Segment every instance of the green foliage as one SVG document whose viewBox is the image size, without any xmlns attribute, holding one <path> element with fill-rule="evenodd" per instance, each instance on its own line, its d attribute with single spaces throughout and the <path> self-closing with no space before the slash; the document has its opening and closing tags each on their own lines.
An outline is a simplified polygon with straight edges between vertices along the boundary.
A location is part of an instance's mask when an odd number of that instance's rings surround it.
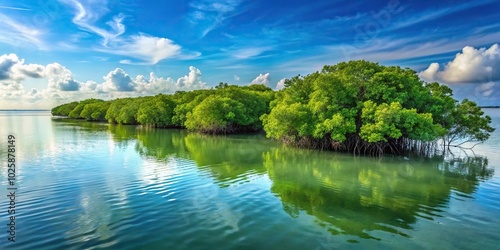
<svg viewBox="0 0 500 250">
<path fill-rule="evenodd" d="M 398 102 L 392 102 L 391 104 L 383 103 L 378 105 L 370 100 L 364 103 L 364 107 L 362 113 L 362 118 L 365 122 L 360 129 L 360 135 L 362 139 L 370 143 L 383 141 L 386 142 L 391 138 L 399 138 L 404 137 L 414 140 L 427 141 L 431 141 L 445 134 L 446 130 L 438 124 L 433 124 L 432 114 L 426 113 L 417 113 L 415 109 L 406 109 Z"/>
<path fill-rule="evenodd" d="M 187 115 L 187 119 L 185 124 L 187 129 L 205 132 L 223 132 L 226 127 L 230 124 L 236 123 L 236 120 L 243 119 L 242 115 L 243 104 L 226 97 L 214 96 L 214 95 L 206 98 L 190 112 Z"/>
<path fill-rule="evenodd" d="M 269 104 L 274 98 L 274 90 L 264 86 L 238 86 L 222 83 L 214 89 L 198 90 L 187 92 L 179 91 L 172 95 L 159 94 L 155 96 L 117 99 L 105 102 L 101 100 L 90 99 L 81 102 L 62 105 L 54 108 L 54 115 L 70 113 L 72 117 L 84 118 L 88 120 L 106 120 L 110 123 L 127 124 L 139 124 L 154 127 L 186 127 L 190 130 L 208 133 L 230 133 L 244 131 L 259 131 L 262 127 L 262 121 L 258 118 L 269 111 Z M 64 113 L 59 110 L 72 106 L 72 111 Z"/>
<path fill-rule="evenodd" d="M 136 98 L 126 98 L 113 100 L 106 113 L 105 118 L 109 123 L 128 124 L 137 124 L 137 117 L 139 108 L 142 102 L 147 102 L 154 97 L 138 97 Z"/>
<path fill-rule="evenodd" d="M 220 82 L 219 83 L 217 86 L 215 86 L 216 89 L 228 87 L 229 86 L 228 83 Z"/>
<path fill-rule="evenodd" d="M 113 100 L 111 104 L 106 113 L 105 118 L 109 123 L 118 123 L 118 121 L 117 120 L 120 114 L 121 109 L 126 105 L 126 103 L 130 101 L 130 98 L 126 98 L 122 99 L 117 99 Z"/>
<path fill-rule="evenodd" d="M 106 121 L 105 114 L 106 116 L 107 111 L 111 104 L 111 103 L 112 102 L 109 101 L 105 102 L 98 102 L 92 103 L 85 105 L 85 106 L 81 113 L 81 117 L 84 118 L 89 121 Z"/>
<path fill-rule="evenodd" d="M 207 97 L 213 94 L 215 94 L 215 90 L 195 90 L 197 91 L 185 92 L 179 92 L 174 95 L 174 100 L 176 100 L 177 105 L 174 109 L 174 116 L 172 117 L 172 121 L 175 126 L 185 127 L 185 123 L 187 119 L 187 114 L 190 112 Z"/>
<path fill-rule="evenodd" d="M 139 97 L 141 98 L 137 98 L 131 99 L 122 106 L 118 115 L 116 118 L 116 122 L 120 124 L 137 124 L 137 116 L 139 108 L 141 104 L 146 99 Z"/>
<path fill-rule="evenodd" d="M 75 101 L 70 103 L 60 105 L 55 107 L 51 110 L 51 114 L 55 116 L 69 116 L 69 114 L 78 104 L 79 103 Z"/>
<path fill-rule="evenodd" d="M 143 125 L 158 127 L 166 127 L 173 126 L 172 118 L 174 114 L 174 109 L 176 105 L 170 96 L 163 95 L 159 94 L 154 99 L 141 103 L 137 112 L 137 122 Z"/>
<path fill-rule="evenodd" d="M 448 132 L 445 138 L 445 142 L 449 145 L 453 142 L 458 141 L 462 144 L 466 142 L 483 142 L 487 140 L 491 134 L 496 129 L 490 126 L 491 120 L 490 116 L 484 116 L 484 113 L 477 104 L 465 98 L 460 104 L 457 104 L 451 115 L 454 122 Z"/>
<path fill-rule="evenodd" d="M 290 105 L 278 105 L 273 108 L 271 114 L 265 114 L 261 117 L 267 137 L 278 138 L 284 139 L 288 141 L 294 141 L 301 137 L 309 135 L 311 131 L 310 123 L 312 116 L 310 111 L 305 104 L 298 103 L 294 103 Z"/>
<path fill-rule="evenodd" d="M 260 92 L 273 90 L 259 90 L 259 93 L 235 86 L 227 86 L 222 88 L 218 88 L 213 94 L 206 97 L 200 102 L 199 102 L 204 96 L 200 95 L 186 107 L 190 108 L 193 107 L 191 111 L 187 111 L 185 125 L 187 129 L 208 133 L 230 133 L 240 131 L 256 131 L 263 127 L 259 118 L 268 111 L 268 104 L 269 100 L 267 95 Z"/>
<path fill-rule="evenodd" d="M 312 135 L 315 138 L 322 138 L 329 135 L 334 141 L 343 142 L 348 134 L 356 131 L 356 125 L 355 120 L 357 113 L 356 109 L 357 103 L 358 88 L 353 84 L 346 82 L 345 78 L 340 77 L 335 74 L 327 74 L 318 76 L 313 84 L 313 91 L 310 95 L 310 99 L 307 106 L 312 112 L 314 124 L 314 129 Z"/>
<path fill-rule="evenodd" d="M 248 86 L 244 86 L 240 87 L 241 89 L 253 91 L 258 92 L 268 92 L 272 91 L 272 89 L 262 84 L 252 84 Z"/>
<path fill-rule="evenodd" d="M 481 142 L 487 140 L 494 129 L 488 125 L 492 122 L 473 101 L 465 100 L 459 104 L 452 98 L 452 90 L 448 87 L 435 82 L 427 83 L 421 81 L 414 70 L 392 66 L 388 67 L 371 62 L 360 60 L 324 66 L 322 70 L 305 76 L 299 75 L 285 80 L 285 89 L 276 92 L 263 85 L 238 86 L 220 82 L 215 88 L 185 92 L 179 91 L 172 95 L 161 94 L 149 97 L 126 98 L 107 101 L 92 99 L 60 105 L 52 109 L 52 114 L 99 121 L 106 120 L 110 123 L 129 124 L 138 124 L 155 127 L 184 127 L 191 131 L 207 133 L 228 133 L 265 130 L 267 137 L 281 140 L 293 144 L 350 151 L 355 153 L 366 152 L 377 154 L 390 153 L 403 153 L 409 150 L 422 150 L 443 137 L 446 145 L 456 141 L 464 142 L 471 141 Z"/>
<path fill-rule="evenodd" d="M 431 97 L 425 100 L 426 104 L 426 112 L 433 114 L 433 120 L 448 130 L 452 127 L 454 123 L 454 119 L 452 113 L 455 108 L 457 101 L 452 98 L 452 91 L 449 87 L 445 85 L 441 85 L 436 82 L 425 84 L 426 88 L 430 91 Z"/>
<path fill-rule="evenodd" d="M 424 147 L 444 136 L 476 141 L 485 141 L 493 130 L 489 125 L 490 121 L 489 117 L 485 117 L 475 103 L 466 101 L 459 105 L 455 105 L 451 89 L 446 86 L 435 83 L 427 84 L 420 80 L 415 71 L 398 67 L 387 67 L 367 61 L 352 61 L 324 67 L 321 72 L 316 72 L 306 76 L 297 76 L 285 81 L 285 88 L 275 94 L 275 100 L 270 103 L 271 111 L 261 117 L 267 137 L 283 140 L 287 142 L 301 145 L 305 142 L 312 147 L 325 147 L 325 141 L 329 148 L 342 149 L 355 152 L 368 151 L 379 155 L 385 152 L 402 153 L 418 145 Z M 473 120 L 478 122 L 473 124 Z"/>
<path fill-rule="evenodd" d="M 93 98 L 91 99 L 84 100 L 78 103 L 75 107 L 68 115 L 70 118 L 75 118 L 77 119 L 84 118 L 81 114 L 86 105 L 88 104 L 100 102 L 103 102 L 103 100 Z"/>
</svg>

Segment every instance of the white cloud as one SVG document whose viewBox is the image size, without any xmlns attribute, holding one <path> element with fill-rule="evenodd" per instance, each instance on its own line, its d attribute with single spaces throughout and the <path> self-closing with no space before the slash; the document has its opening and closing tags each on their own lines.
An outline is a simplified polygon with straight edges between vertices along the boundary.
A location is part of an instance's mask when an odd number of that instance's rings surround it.
<svg viewBox="0 0 500 250">
<path fill-rule="evenodd" d="M 165 78 L 156 76 L 152 71 L 147 79 L 144 75 L 138 75 L 134 78 L 130 77 L 126 72 L 119 68 L 117 68 L 106 75 L 103 83 L 96 83 L 92 81 L 82 84 L 81 91 L 101 94 L 103 98 L 107 99 L 119 96 L 155 95 L 161 93 L 173 93 L 179 90 L 189 90 L 206 88 L 206 84 L 201 79 L 201 71 L 193 66 L 189 67 L 190 71 L 188 75 L 178 78 L 177 81 L 169 77 Z"/>
<path fill-rule="evenodd" d="M 206 84 L 201 81 L 201 71 L 198 69 L 190 65 L 189 69 L 190 71 L 188 75 L 182 77 L 177 80 L 177 87 L 182 88 L 182 87 L 186 88 L 190 88 L 196 86 L 203 86 Z"/>
<path fill-rule="evenodd" d="M 102 87 L 103 91 L 107 92 L 112 91 L 134 91 L 135 89 L 135 84 L 128 74 L 125 73 L 122 69 L 118 68 L 114 69 L 116 70 L 111 71 L 104 77 L 102 78 L 106 81 L 102 84 Z"/>
<path fill-rule="evenodd" d="M 494 44 L 489 49 L 485 48 L 481 48 L 477 49 L 470 46 L 464 47 L 461 53 L 457 53 L 453 61 L 446 64 L 441 71 L 439 64 L 433 63 L 424 71 L 420 72 L 420 76 L 427 81 L 434 81 L 434 80 L 447 83 L 482 83 L 500 80 L 500 50 L 498 44 Z"/>
<path fill-rule="evenodd" d="M 44 75 L 48 81 L 48 87 L 52 89 L 64 91 L 75 91 L 79 90 L 81 83 L 75 80 L 72 75 L 71 71 L 66 68 L 58 63 L 53 63 L 46 66 L 44 71 Z"/>
<path fill-rule="evenodd" d="M 111 28 L 109 30 L 101 28 L 95 25 L 96 20 L 97 21 L 104 15 L 109 11 L 105 6 L 107 5 L 105 4 L 93 1 L 87 2 L 88 7 L 76 0 L 59 0 L 63 3 L 69 6 L 75 10 L 74 16 L 72 20 L 74 24 L 78 25 L 81 29 L 98 35 L 103 38 L 102 44 L 105 46 L 111 41 L 125 32 L 125 27 L 122 23 L 124 16 L 120 14 L 121 15 L 114 16 L 111 20 L 105 23 Z"/>
<path fill-rule="evenodd" d="M 111 48 L 97 49 L 103 52 L 122 55 L 131 57 L 142 60 L 150 64 L 155 64 L 164 59 L 180 55 L 181 50 L 181 46 L 177 45 L 173 41 L 165 38 L 156 37 L 142 34 L 132 36 L 128 39 L 115 42 Z M 122 60 L 121 63 L 128 64 L 132 64 L 131 60 Z"/>
<path fill-rule="evenodd" d="M 268 85 L 268 84 L 270 80 L 270 73 L 265 73 L 267 74 L 260 74 L 253 80 L 252 80 L 251 84 L 259 84 Z"/>
<path fill-rule="evenodd" d="M 479 85 L 476 89 L 476 94 L 483 97 L 487 97 L 492 96 L 492 94 L 496 91 L 495 87 L 498 89 L 499 85 L 496 86 L 497 85 L 493 82 L 488 82 L 490 83 L 486 83 Z"/>
<path fill-rule="evenodd" d="M 44 73 L 44 66 L 36 64 L 27 64 L 29 65 L 24 64 L 24 60 L 19 59 L 16 54 L 10 53 L 12 54 L 5 54 L 0 57 L 0 80 L 4 80 L 8 79 L 18 81 L 23 79 L 27 77 L 36 78 L 43 77 Z"/>
<path fill-rule="evenodd" d="M 74 79 L 70 71 L 58 63 L 53 63 L 46 66 L 35 64 L 24 64 L 24 59 L 20 59 L 14 54 L 0 56 L 0 107 L 4 106 L 12 108 L 40 108 L 39 101 L 45 101 L 47 105 L 51 105 L 54 100 L 60 100 L 65 96 L 69 96 L 68 91 L 75 93 L 80 87 L 80 83 Z M 38 89 L 32 88 L 26 92 L 22 82 L 28 78 L 43 78 L 47 79 L 47 87 L 39 91 Z"/>
<path fill-rule="evenodd" d="M 420 77 L 429 82 L 432 82 L 436 80 L 435 77 L 440 67 L 438 63 L 431 63 L 427 69 L 419 73 Z"/>
<path fill-rule="evenodd" d="M 0 86 L 0 90 L 2 90 L 2 94 L 7 95 L 9 95 L 16 92 L 21 91 L 22 91 L 23 93 L 24 89 L 23 85 L 16 81 L 10 80 L 2 80 Z"/>
<path fill-rule="evenodd" d="M 13 10 L 28 11 L 33 11 L 32 9 L 22 8 L 17 7 L 5 6 L 0 6 L 0 9 L 6 9 Z"/>
<path fill-rule="evenodd" d="M 85 93 L 96 93 L 101 94 L 99 93 L 104 93 L 103 89 L 102 84 L 99 84 L 94 81 L 88 80 L 90 81 L 84 82 L 82 82 L 80 86 L 80 91 L 78 92 Z"/>
<path fill-rule="evenodd" d="M 18 72 L 22 75 L 33 78 L 40 78 L 44 77 L 44 72 L 45 68 L 43 65 L 35 64 L 22 64 L 18 66 L 13 69 Z"/>
<path fill-rule="evenodd" d="M 8 54 L 10 55 L 4 55 L 0 56 L 0 80 L 10 79 L 12 74 L 11 70 L 14 65 L 19 63 L 19 59 L 18 59 L 17 55 L 13 54 Z"/>
<path fill-rule="evenodd" d="M 268 46 L 264 46 L 266 47 L 255 47 L 239 49 L 231 52 L 231 53 L 235 58 L 242 59 L 246 59 L 254 57 L 259 55 L 266 51 L 270 50 L 272 48 Z"/>
<path fill-rule="evenodd" d="M 199 0 L 191 3 L 190 5 L 193 10 L 189 15 L 191 22 L 195 28 L 201 29 L 201 37 L 205 36 L 210 32 L 218 27 L 224 20 L 228 18 L 228 14 L 235 11 L 236 7 L 241 3 L 241 0 L 225 0 L 221 1 L 207 0 Z"/>
<path fill-rule="evenodd" d="M 280 90 L 284 88 L 285 87 L 284 85 L 286 78 L 284 78 L 279 81 L 278 82 L 275 89 L 278 90 Z"/>
<path fill-rule="evenodd" d="M 236 75 L 233 76 L 235 77 L 233 77 L 235 81 L 240 81 L 240 77 Z"/>
<path fill-rule="evenodd" d="M 70 70 L 58 63 L 52 63 L 45 66 L 36 64 L 24 64 L 24 60 L 20 59 L 14 54 L 0 56 L 0 108 L 50 108 L 56 105 L 72 101 L 77 101 L 90 98 L 110 99 L 151 95 L 155 95 L 161 93 L 173 93 L 180 90 L 186 91 L 190 90 L 207 88 L 206 83 L 201 80 L 201 71 L 193 66 L 189 67 L 189 73 L 175 80 L 171 78 L 157 77 L 154 73 L 150 73 L 148 79 L 142 75 L 139 75 L 134 78 L 128 75 L 124 70 L 117 68 L 111 71 L 103 77 L 103 82 L 99 83 L 91 80 L 84 82 L 77 81 Z M 24 90 L 23 81 L 29 78 L 40 78 L 48 80 L 45 88 L 32 88 L 29 90 Z"/>
<path fill-rule="evenodd" d="M 143 75 L 139 75 L 135 78 L 134 82 L 136 83 L 136 92 L 141 94 L 154 95 L 161 93 L 174 93 L 177 89 L 176 82 L 172 78 L 168 77 L 169 78 L 157 77 L 152 71 L 147 80 Z"/>
<path fill-rule="evenodd" d="M 23 45 L 30 46 L 34 45 L 40 49 L 45 49 L 45 45 L 41 39 L 43 32 L 40 30 L 30 26 L 24 24 L 5 15 L 0 14 L 0 20 L 2 20 L 0 23 L 0 42 L 6 43 L 16 47 Z"/>
<path fill-rule="evenodd" d="M 125 16 L 121 13 L 113 17 L 106 22 L 107 27 L 103 28 L 96 25 L 104 20 L 101 20 L 109 11 L 104 3 L 97 1 L 92 1 L 83 3 L 76 0 L 59 0 L 74 9 L 74 16 L 72 20 L 79 28 L 99 36 L 102 38 L 101 46 L 92 49 L 101 52 L 129 57 L 141 60 L 141 62 L 133 62 L 128 59 L 121 60 L 120 63 L 127 64 L 155 64 L 164 59 L 175 57 L 179 59 L 190 59 L 201 55 L 197 52 L 192 52 L 185 54 L 181 54 L 181 46 L 176 44 L 171 40 L 167 38 L 151 36 L 146 34 L 140 33 L 129 36 L 123 36 L 126 29 L 124 22 Z M 79 37 L 81 35 L 77 34 L 73 36 Z"/>
</svg>

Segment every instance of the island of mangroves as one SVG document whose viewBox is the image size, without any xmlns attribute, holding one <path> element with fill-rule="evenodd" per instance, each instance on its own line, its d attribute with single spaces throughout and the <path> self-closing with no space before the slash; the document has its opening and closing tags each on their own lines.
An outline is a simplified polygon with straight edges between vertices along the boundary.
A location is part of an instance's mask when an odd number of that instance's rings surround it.
<svg viewBox="0 0 500 250">
<path fill-rule="evenodd" d="M 322 70 L 305 76 L 299 75 L 285 81 L 285 88 L 275 91 L 263 85 L 238 86 L 220 82 L 215 88 L 190 91 L 179 91 L 171 95 L 161 94 L 150 96 L 109 100 L 91 99 L 63 104 L 52 109 L 51 115 L 121 124 L 135 124 L 163 128 L 183 128 L 193 132 L 217 134 L 264 132 L 268 138 L 276 139 L 288 144 L 305 147 L 345 152 L 356 154 L 381 156 L 386 154 L 397 155 L 417 154 L 428 155 L 440 148 L 463 145 L 466 141 L 480 143 L 486 140 L 495 129 L 490 126 L 491 120 L 476 103 L 466 99 L 459 101 L 455 100 L 450 87 L 435 82 L 429 83 L 422 81 L 414 70 L 395 66 L 386 66 L 362 60 L 324 66 Z"/>
</svg>

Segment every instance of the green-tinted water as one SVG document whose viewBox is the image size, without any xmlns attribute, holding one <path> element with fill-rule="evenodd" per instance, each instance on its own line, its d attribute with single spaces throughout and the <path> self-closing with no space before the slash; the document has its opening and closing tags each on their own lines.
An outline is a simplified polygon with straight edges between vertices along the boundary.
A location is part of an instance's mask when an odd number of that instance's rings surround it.
<svg viewBox="0 0 500 250">
<path fill-rule="evenodd" d="M 299 149 L 284 146 L 258 135 L 220 136 L 205 136 L 178 130 L 147 129 L 133 126 L 118 126 L 53 118 L 46 112 L 1 112 L 0 117 L 0 157 L 6 159 L 8 134 L 16 136 L 17 186 L 16 207 L 16 243 L 7 242 L 7 183 L 7 165 L 4 159 L 1 165 L 0 207 L 1 211 L 0 249 L 27 249 L 272 249 L 333 249 L 342 248 L 365 249 L 381 248 L 388 249 L 495 249 L 500 243 L 500 130 L 485 144 L 477 146 L 474 153 L 457 151 L 454 157 L 428 159 L 391 157 L 381 159 Z M 493 117 L 495 127 L 500 128 L 500 111 L 490 108 L 486 112 Z"/>
</svg>

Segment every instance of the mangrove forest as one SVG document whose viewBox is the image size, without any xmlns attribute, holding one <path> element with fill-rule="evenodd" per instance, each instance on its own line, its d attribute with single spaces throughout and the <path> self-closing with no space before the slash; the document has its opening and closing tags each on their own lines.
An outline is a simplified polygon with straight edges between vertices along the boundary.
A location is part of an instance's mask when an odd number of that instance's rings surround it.
<svg viewBox="0 0 500 250">
<path fill-rule="evenodd" d="M 409 153 L 428 154 L 437 148 L 438 140 L 443 147 L 461 146 L 466 142 L 484 142 L 495 129 L 490 126 L 491 120 L 476 103 L 466 99 L 460 101 L 454 100 L 451 88 L 436 82 L 429 83 L 422 81 L 414 70 L 393 66 L 386 66 L 362 60 L 324 66 L 322 70 L 305 76 L 299 75 L 285 81 L 285 87 L 277 92 L 263 85 L 238 86 L 220 82 L 215 88 L 140 97 L 109 100 L 91 99 L 63 104 L 52 109 L 52 115 L 95 121 L 106 121 L 110 123 L 129 124 L 166 128 L 184 128 L 189 131 L 213 134 L 222 134 L 264 131 L 267 137 L 279 140 L 291 145 L 378 156 L 385 154 L 402 155 Z"/>
</svg>

